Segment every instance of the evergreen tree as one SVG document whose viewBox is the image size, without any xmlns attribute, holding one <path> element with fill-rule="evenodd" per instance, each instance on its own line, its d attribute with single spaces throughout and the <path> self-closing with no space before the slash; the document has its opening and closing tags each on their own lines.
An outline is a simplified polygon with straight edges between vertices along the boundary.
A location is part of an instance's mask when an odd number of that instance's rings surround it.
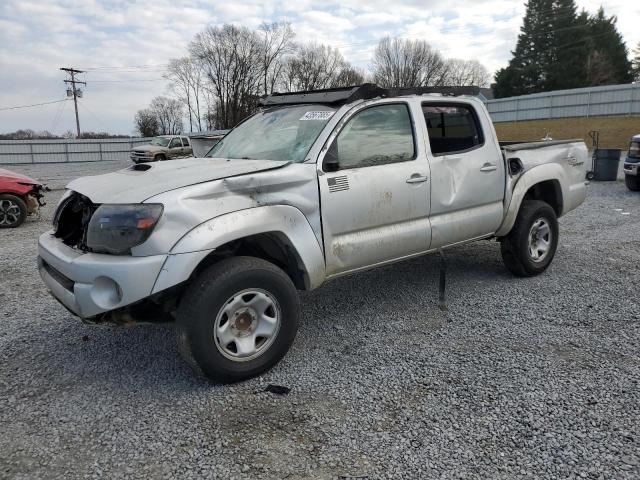
<svg viewBox="0 0 640 480">
<path fill-rule="evenodd" d="M 526 6 L 526 12 L 513 56 L 507 67 L 500 70 L 495 74 L 494 95 L 498 98 L 547 91 L 580 87 L 631 82 L 635 74 L 640 76 L 640 57 L 634 70 L 628 58 L 628 52 L 623 39 L 617 29 L 615 16 L 607 17 L 602 8 L 592 18 L 584 11 L 577 13 L 576 0 L 529 0 Z"/>
<path fill-rule="evenodd" d="M 616 26 L 617 20 L 615 16 L 607 17 L 601 7 L 595 16 L 590 19 L 591 54 L 589 60 L 589 85 L 620 84 L 633 82 L 632 65 L 628 58 L 628 51 L 624 41 Z"/>
<path fill-rule="evenodd" d="M 635 56 L 632 62 L 632 73 L 636 82 L 640 82 L 640 41 L 634 51 Z"/>
<path fill-rule="evenodd" d="M 589 16 L 584 10 L 578 15 L 575 0 L 556 0 L 554 3 L 553 20 L 552 62 L 548 67 L 549 75 L 543 89 L 547 91 L 584 87 L 589 85 L 588 71 L 589 57 L 591 48 L 589 24 Z"/>
<path fill-rule="evenodd" d="M 553 20 L 553 0 L 528 0 L 526 7 L 526 12 L 513 56 L 507 68 L 496 74 L 496 84 L 494 88 L 494 94 L 497 98 L 514 95 L 519 95 L 538 92 L 543 90 L 548 74 L 548 67 L 551 53 Z"/>
</svg>

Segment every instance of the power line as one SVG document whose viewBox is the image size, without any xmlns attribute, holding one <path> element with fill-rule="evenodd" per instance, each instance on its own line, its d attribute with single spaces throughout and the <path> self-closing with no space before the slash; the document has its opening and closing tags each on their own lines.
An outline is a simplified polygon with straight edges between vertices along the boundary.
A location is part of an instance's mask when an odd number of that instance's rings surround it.
<svg viewBox="0 0 640 480">
<path fill-rule="evenodd" d="M 22 105 L 10 107 L 2 107 L 1 106 L 0 111 L 27 108 L 51 104 L 62 102 L 66 102 L 68 100 L 66 99 L 61 99 L 63 100 L 58 100 L 52 101 L 33 104 L 27 105 Z"/>
<path fill-rule="evenodd" d="M 59 105 L 58 110 L 54 119 L 52 123 L 52 126 L 50 131 L 53 133 L 56 129 L 60 120 L 62 117 L 64 110 L 66 106 L 67 102 L 64 102 Z"/>
<path fill-rule="evenodd" d="M 163 78 L 155 78 L 153 79 L 145 79 L 123 80 L 89 80 L 89 83 L 120 83 L 141 82 L 154 82 L 156 81 L 167 80 Z"/>
<path fill-rule="evenodd" d="M 87 72 L 96 71 L 108 71 L 115 70 L 113 71 L 122 70 L 145 70 L 162 69 L 166 68 L 169 64 L 149 64 L 145 65 L 139 65 L 117 66 L 108 66 L 88 67 L 83 70 Z"/>
<path fill-rule="evenodd" d="M 105 126 L 101 119 L 96 115 L 93 112 L 93 111 L 88 108 L 86 104 L 80 104 L 82 108 L 84 108 L 93 118 L 97 120 L 98 128 L 103 128 L 103 129 L 106 133 L 108 130 Z"/>
</svg>

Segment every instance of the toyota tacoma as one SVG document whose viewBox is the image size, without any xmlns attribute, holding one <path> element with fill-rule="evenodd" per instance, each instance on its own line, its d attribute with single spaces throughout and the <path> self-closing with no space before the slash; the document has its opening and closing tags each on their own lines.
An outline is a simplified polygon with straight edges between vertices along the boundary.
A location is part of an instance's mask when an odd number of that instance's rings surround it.
<svg viewBox="0 0 640 480">
<path fill-rule="evenodd" d="M 470 88 L 386 89 L 369 84 L 355 87 L 272 95 L 262 98 L 260 110 L 231 131 L 202 158 L 133 166 L 120 171 L 71 181 L 56 211 L 52 229 L 39 237 L 39 273 L 54 296 L 74 314 L 90 322 L 174 319 L 181 352 L 190 363 L 215 382 L 234 382 L 260 374 L 281 360 L 293 342 L 301 313 L 297 290 L 313 290 L 331 279 L 481 239 L 498 239 L 506 268 L 516 276 L 527 277 L 543 273 L 555 256 L 559 236 L 558 219 L 584 202 L 586 147 L 582 141 L 499 142 L 486 108 Z"/>
</svg>

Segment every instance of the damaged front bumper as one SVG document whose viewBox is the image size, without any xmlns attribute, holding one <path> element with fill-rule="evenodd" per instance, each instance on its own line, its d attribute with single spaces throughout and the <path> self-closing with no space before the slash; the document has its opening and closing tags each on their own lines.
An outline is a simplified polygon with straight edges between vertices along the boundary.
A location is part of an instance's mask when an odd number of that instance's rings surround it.
<svg viewBox="0 0 640 480">
<path fill-rule="evenodd" d="M 157 255 L 141 257 L 119 256 L 81 252 L 64 244 L 49 231 L 41 235 L 38 244 L 38 269 L 43 280 L 53 296 L 75 315 L 85 319 L 126 306 L 150 296 L 157 278 L 166 259 L 167 255 Z"/>
</svg>

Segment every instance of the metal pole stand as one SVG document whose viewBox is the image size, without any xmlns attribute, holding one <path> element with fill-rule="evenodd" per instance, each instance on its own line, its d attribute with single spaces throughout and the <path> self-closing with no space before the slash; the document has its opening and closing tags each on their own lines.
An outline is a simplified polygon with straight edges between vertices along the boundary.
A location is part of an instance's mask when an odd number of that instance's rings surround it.
<svg viewBox="0 0 640 480">
<path fill-rule="evenodd" d="M 440 258 L 441 259 L 440 266 L 439 289 L 439 302 L 438 307 L 443 311 L 448 311 L 446 300 L 446 258 L 443 250 L 439 248 Z"/>
</svg>

